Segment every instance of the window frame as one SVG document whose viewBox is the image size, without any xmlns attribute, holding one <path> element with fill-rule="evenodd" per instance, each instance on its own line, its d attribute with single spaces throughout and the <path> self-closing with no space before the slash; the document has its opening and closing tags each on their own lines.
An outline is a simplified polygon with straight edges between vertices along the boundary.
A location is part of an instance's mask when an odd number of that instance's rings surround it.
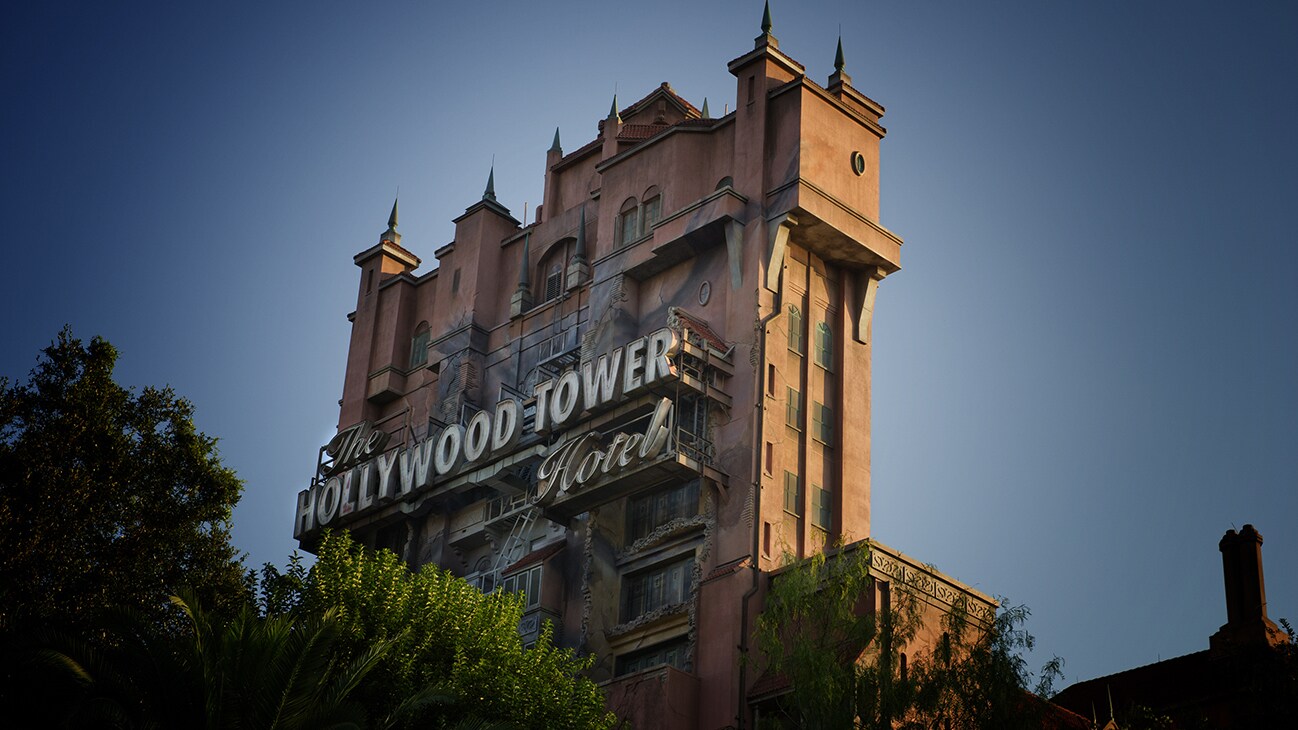
<svg viewBox="0 0 1298 730">
<path fill-rule="evenodd" d="M 543 576 L 543 564 L 539 563 L 501 577 L 499 585 L 500 589 L 505 592 L 521 592 L 524 596 L 524 611 L 540 607 L 541 597 L 541 583 Z"/>
<path fill-rule="evenodd" d="M 812 484 L 812 493 L 811 520 L 813 526 L 820 528 L 828 532 L 832 530 L 833 515 L 832 504 L 832 492 L 818 484 Z"/>
<path fill-rule="evenodd" d="M 800 432 L 802 431 L 803 404 L 801 392 L 789 386 L 786 386 L 786 426 Z"/>
<path fill-rule="evenodd" d="M 419 324 L 411 338 L 408 366 L 408 371 L 427 366 L 428 362 L 428 348 L 431 342 L 431 329 L 426 321 Z"/>
<path fill-rule="evenodd" d="M 621 614 L 624 623 L 667 607 L 687 603 L 693 595 L 694 587 L 695 554 L 691 551 L 682 557 L 672 559 L 622 577 Z M 672 574 L 676 569 L 680 569 L 679 582 L 671 584 Z"/>
<path fill-rule="evenodd" d="M 636 198 L 630 197 L 620 206 L 617 221 L 618 247 L 625 246 L 640 238 L 640 207 Z"/>
<path fill-rule="evenodd" d="M 786 470 L 784 480 L 784 510 L 785 512 L 798 517 L 802 517 L 802 480 L 799 474 Z"/>
<path fill-rule="evenodd" d="M 804 329 L 804 318 L 801 309 L 796 305 L 789 305 L 787 309 L 788 321 L 788 349 L 800 356 L 805 356 L 806 348 Z"/>
<path fill-rule="evenodd" d="M 817 322 L 815 342 L 815 361 L 817 365 L 828 371 L 833 371 L 833 331 L 825 321 Z"/>
<path fill-rule="evenodd" d="M 700 515 L 700 483 L 697 478 L 676 484 L 634 495 L 627 499 L 625 527 L 626 543 L 630 544 L 651 534 L 660 527 L 676 519 L 683 519 Z"/>
<path fill-rule="evenodd" d="M 813 401 L 812 408 L 812 435 L 813 439 L 827 446 L 831 446 L 833 442 L 833 409 L 819 401 Z"/>
</svg>

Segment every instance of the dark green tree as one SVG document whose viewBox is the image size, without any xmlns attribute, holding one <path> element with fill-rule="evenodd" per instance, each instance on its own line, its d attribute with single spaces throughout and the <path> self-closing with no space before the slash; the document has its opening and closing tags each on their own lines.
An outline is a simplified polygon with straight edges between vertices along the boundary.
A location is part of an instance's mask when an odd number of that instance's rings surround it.
<svg viewBox="0 0 1298 730">
<path fill-rule="evenodd" d="M 352 659 L 340 661 L 341 626 L 332 612 L 299 619 L 288 616 L 263 617 L 248 603 L 233 615 L 208 613 L 191 598 L 171 597 L 180 627 L 175 631 L 137 610 L 110 611 L 102 627 L 107 640 L 94 644 L 67 636 L 53 637 L 28 662 L 36 687 L 51 687 L 14 699 L 5 716 L 19 728 L 258 728 L 285 730 L 336 728 L 390 727 L 396 717 L 370 722 L 362 706 L 351 697 L 359 683 L 392 648 L 391 642 L 377 642 Z"/>
<path fill-rule="evenodd" d="M 32 626 L 52 627 L 92 637 L 106 607 L 128 607 L 161 620 L 167 615 L 168 597 L 182 585 L 194 586 L 205 605 L 231 610 L 246 599 L 241 563 L 229 537 L 231 511 L 241 492 L 241 481 L 218 460 L 216 441 L 195 429 L 192 405 L 168 388 L 145 387 L 138 392 L 122 387 L 112 379 L 118 351 L 101 337 L 84 344 L 66 327 L 43 353 L 24 384 L 0 377 L 0 634 L 29 631 Z"/>
</svg>

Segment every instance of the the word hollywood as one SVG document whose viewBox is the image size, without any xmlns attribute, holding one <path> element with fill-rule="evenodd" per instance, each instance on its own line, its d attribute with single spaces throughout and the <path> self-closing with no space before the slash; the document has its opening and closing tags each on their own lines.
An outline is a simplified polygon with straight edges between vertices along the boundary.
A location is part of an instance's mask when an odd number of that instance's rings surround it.
<svg viewBox="0 0 1298 730">
<path fill-rule="evenodd" d="M 514 398 L 499 401 L 493 411 L 478 411 L 466 425 L 452 424 L 404 448 L 385 449 L 389 435 L 367 421 L 339 432 L 324 449 L 333 461 L 323 471 L 326 480 L 298 493 L 294 538 L 341 518 L 358 515 L 392 501 L 421 493 L 469 469 L 511 453 L 521 435 L 521 406 Z M 677 375 L 671 358 L 679 347 L 677 336 L 670 328 L 664 328 L 612 350 L 535 386 L 536 412 L 534 429 L 538 434 L 558 430 L 588 412 L 643 392 L 649 386 Z M 575 491 L 642 461 L 657 457 L 666 445 L 672 401 L 665 398 L 658 403 L 645 434 L 615 434 L 608 446 L 601 449 L 602 435 L 592 431 L 567 440 L 547 455 L 537 474 L 544 489 L 537 501 L 550 505 L 562 494 Z"/>
</svg>

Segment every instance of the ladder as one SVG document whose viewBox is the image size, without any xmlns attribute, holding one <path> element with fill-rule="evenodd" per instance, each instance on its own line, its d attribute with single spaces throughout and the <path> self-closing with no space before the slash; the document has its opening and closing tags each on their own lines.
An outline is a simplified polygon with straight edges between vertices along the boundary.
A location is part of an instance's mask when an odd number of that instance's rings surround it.
<svg viewBox="0 0 1298 730">
<path fill-rule="evenodd" d="M 500 586 L 502 571 L 525 554 L 525 548 L 530 529 L 537 517 L 537 508 L 529 503 L 521 511 L 497 555 L 492 570 L 493 586 Z"/>
</svg>

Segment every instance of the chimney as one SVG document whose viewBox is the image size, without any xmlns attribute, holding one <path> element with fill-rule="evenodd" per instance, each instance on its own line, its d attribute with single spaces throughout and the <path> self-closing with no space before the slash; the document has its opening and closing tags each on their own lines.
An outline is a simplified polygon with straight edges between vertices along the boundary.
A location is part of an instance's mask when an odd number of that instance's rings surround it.
<svg viewBox="0 0 1298 730">
<path fill-rule="evenodd" d="M 1222 555 L 1227 614 L 1227 623 L 1210 637 L 1210 648 L 1214 653 L 1248 647 L 1272 647 L 1287 641 L 1285 634 L 1267 616 L 1264 580 L 1261 552 L 1263 537 L 1251 524 L 1246 524 L 1240 532 L 1228 530 L 1218 544 Z"/>
</svg>

